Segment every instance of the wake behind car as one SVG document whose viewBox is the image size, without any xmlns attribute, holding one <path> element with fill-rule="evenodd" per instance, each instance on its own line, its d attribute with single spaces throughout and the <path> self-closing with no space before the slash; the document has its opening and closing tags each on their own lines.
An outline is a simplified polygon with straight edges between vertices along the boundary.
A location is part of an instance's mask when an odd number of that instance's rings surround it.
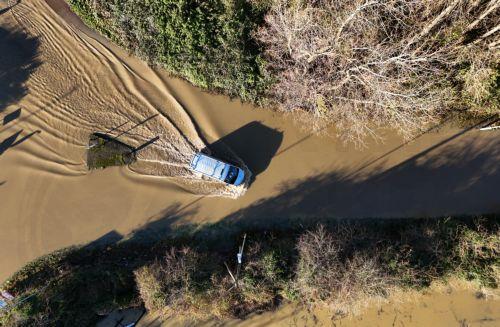
<svg viewBox="0 0 500 327">
<path fill-rule="evenodd" d="M 196 154 L 191 161 L 190 165 L 193 171 L 201 173 L 206 176 L 215 179 L 237 186 L 241 185 L 245 179 L 245 172 L 240 168 L 225 162 L 219 160 L 204 154 L 200 152 Z"/>
</svg>

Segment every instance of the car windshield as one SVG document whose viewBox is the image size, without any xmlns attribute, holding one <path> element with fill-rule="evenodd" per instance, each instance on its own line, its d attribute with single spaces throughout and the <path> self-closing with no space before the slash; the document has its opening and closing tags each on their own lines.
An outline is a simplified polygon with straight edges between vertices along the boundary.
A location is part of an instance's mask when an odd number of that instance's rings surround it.
<svg viewBox="0 0 500 327">
<path fill-rule="evenodd" d="M 229 169 L 228 173 L 225 179 L 225 182 L 230 184 L 234 184 L 234 183 L 236 179 L 238 174 L 238 170 L 236 167 L 230 166 Z"/>
</svg>

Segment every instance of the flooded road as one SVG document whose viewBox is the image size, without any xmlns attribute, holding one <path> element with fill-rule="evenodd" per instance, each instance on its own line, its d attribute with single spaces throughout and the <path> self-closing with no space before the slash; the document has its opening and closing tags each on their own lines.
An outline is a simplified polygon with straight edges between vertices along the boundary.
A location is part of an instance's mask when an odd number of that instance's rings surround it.
<svg viewBox="0 0 500 327">
<path fill-rule="evenodd" d="M 312 313 L 289 306 L 272 313 L 266 313 L 260 316 L 256 316 L 242 322 L 228 323 L 223 326 L 247 327 L 254 326 L 311 326 L 374 327 L 397 326 L 413 327 L 426 326 L 455 326 L 459 327 L 466 326 L 498 326 L 500 322 L 500 299 L 488 300 L 477 298 L 475 292 L 465 291 L 456 291 L 448 294 L 438 293 L 431 293 L 403 303 L 391 303 L 383 305 L 376 305 L 366 312 L 354 317 L 340 319 L 334 318 L 326 311 L 317 311 Z"/>
<path fill-rule="evenodd" d="M 333 317 L 330 311 L 323 309 L 309 310 L 289 304 L 275 311 L 256 315 L 252 315 L 243 321 L 239 320 L 224 322 L 216 322 L 212 321 L 203 323 L 186 321 L 176 318 L 162 320 L 154 315 L 147 315 L 139 321 L 138 327 L 158 327 L 162 326 L 183 327 L 188 326 L 217 327 L 247 327 L 266 326 L 289 327 L 313 327 L 320 326 L 343 327 L 384 327 L 388 326 L 405 327 L 437 326 L 476 327 L 491 327 L 500 325 L 500 291 L 484 293 L 477 287 L 470 283 L 452 282 L 453 286 L 433 286 L 430 290 L 423 293 L 415 292 L 403 293 L 402 297 L 395 297 L 386 303 L 374 303 L 366 310 L 353 317 Z"/>
<path fill-rule="evenodd" d="M 443 124 L 407 144 L 390 131 L 383 132 L 384 142 L 368 141 L 366 149 L 357 149 L 336 141 L 334 128 L 324 131 L 331 136 L 316 136 L 300 129 L 292 118 L 202 91 L 181 80 L 170 77 L 160 69 L 154 69 L 111 44 L 84 26 L 61 0 L 28 0 L 19 2 L 0 0 L 0 120 L 0 220 L 0 281 L 5 279 L 27 262 L 41 255 L 66 246 L 85 243 L 112 236 L 118 239 L 147 228 L 152 234 L 160 235 L 177 226 L 189 224 L 197 225 L 210 222 L 282 224 L 293 218 L 318 218 L 407 217 L 500 212 L 500 198 L 497 190 L 500 183 L 500 138 L 498 133 L 479 132 L 476 128 L 460 129 Z M 231 188 L 216 182 L 198 179 L 186 168 L 193 153 L 208 147 L 219 155 L 244 162 L 255 176 L 248 190 Z M 89 134 L 96 131 L 108 132 L 137 148 L 155 137 L 160 139 L 139 152 L 138 161 L 131 166 L 87 172 L 85 160 Z"/>
</svg>

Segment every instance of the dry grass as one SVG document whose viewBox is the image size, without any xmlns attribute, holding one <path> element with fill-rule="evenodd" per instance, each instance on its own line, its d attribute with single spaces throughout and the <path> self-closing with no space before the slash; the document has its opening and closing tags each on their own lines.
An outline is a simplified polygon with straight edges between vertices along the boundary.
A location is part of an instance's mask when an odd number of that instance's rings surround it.
<svg viewBox="0 0 500 327">
<path fill-rule="evenodd" d="M 136 270 L 135 275 L 138 291 L 147 309 L 153 312 L 159 312 L 165 316 L 182 313 L 193 318 L 202 319 L 212 317 L 222 318 L 244 316 L 250 312 L 256 312 L 271 306 L 276 295 L 274 290 L 278 287 L 277 278 L 266 278 L 266 274 L 272 275 L 277 273 L 269 270 L 274 268 L 268 261 L 257 258 L 252 258 L 252 253 L 257 256 L 255 248 L 249 252 L 246 266 L 242 272 L 238 288 L 236 288 L 227 272 L 211 265 L 221 263 L 219 257 L 202 255 L 189 248 L 182 249 L 170 248 L 162 259 Z"/>
<path fill-rule="evenodd" d="M 168 309 L 174 311 L 177 309 L 187 306 L 192 288 L 192 276 L 197 266 L 198 255 L 194 251 L 189 248 L 184 248 L 180 250 L 171 247 L 162 260 L 157 260 L 152 264 L 138 269 L 135 273 L 136 280 L 140 295 L 147 309 L 151 311 L 156 311 Z"/>
<path fill-rule="evenodd" d="M 469 64 L 460 70 L 457 79 L 461 85 L 461 89 L 459 95 L 461 102 L 466 104 L 470 110 L 474 113 L 500 114 L 500 68 L 499 51 L 484 52 L 476 46 L 471 46 L 461 55 L 467 58 L 463 60 Z"/>
<path fill-rule="evenodd" d="M 352 257 L 346 257 L 343 241 L 345 241 L 345 235 L 332 234 L 326 231 L 324 227 L 320 226 L 316 230 L 308 232 L 301 236 L 297 245 L 299 258 L 295 285 L 305 303 L 313 303 L 329 306 L 335 313 L 344 314 L 356 312 L 367 304 L 375 297 L 385 297 L 392 285 L 391 278 L 385 274 L 377 258 L 355 253 Z"/>
</svg>

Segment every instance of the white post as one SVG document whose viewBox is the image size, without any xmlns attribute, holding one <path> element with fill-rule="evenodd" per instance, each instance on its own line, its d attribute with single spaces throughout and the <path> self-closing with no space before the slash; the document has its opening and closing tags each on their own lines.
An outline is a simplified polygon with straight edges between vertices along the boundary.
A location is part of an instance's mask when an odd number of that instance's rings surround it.
<svg viewBox="0 0 500 327">
<path fill-rule="evenodd" d="M 500 126 L 491 126 L 482 128 L 478 129 L 481 131 L 487 131 L 491 130 L 500 129 Z"/>
</svg>

